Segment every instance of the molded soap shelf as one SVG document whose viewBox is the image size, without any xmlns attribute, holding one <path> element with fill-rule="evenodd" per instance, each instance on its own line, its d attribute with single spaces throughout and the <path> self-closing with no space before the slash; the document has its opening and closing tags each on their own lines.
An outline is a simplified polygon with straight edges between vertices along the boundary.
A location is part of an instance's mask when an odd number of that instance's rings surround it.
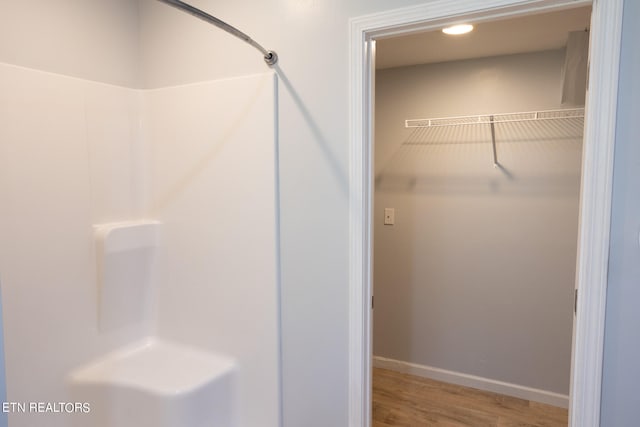
<svg viewBox="0 0 640 427">
<path fill-rule="evenodd" d="M 153 278 L 153 262 L 159 239 L 160 222 L 144 220 L 115 223 L 98 224 L 94 226 L 94 236 L 96 244 L 96 255 L 98 295 L 98 322 L 100 330 L 106 332 L 136 326 L 144 327 L 151 323 L 151 309 Z"/>
</svg>

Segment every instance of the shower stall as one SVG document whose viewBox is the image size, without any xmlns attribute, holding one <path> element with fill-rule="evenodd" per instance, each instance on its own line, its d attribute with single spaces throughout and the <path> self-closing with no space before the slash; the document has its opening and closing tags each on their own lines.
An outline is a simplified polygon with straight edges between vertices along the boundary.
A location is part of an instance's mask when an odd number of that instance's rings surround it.
<svg viewBox="0 0 640 427">
<path fill-rule="evenodd" d="M 144 53 L 132 48 L 139 36 L 139 9 L 162 20 L 180 13 L 160 3 L 167 3 L 218 26 L 259 49 L 269 67 L 277 62 L 277 55 L 220 20 L 181 1 L 154 2 L 102 2 L 64 11 L 49 11 L 55 23 L 76 23 L 89 39 L 71 47 L 93 56 L 74 59 L 74 68 L 40 69 L 36 57 L 44 54 L 33 40 L 22 40 L 21 53 L 36 58 L 29 67 L 28 61 L 0 62 L 0 282 L 2 289 L 8 418 L 11 426 L 175 427 L 226 426 L 230 427 L 279 426 L 281 417 L 277 178 L 277 76 L 270 70 L 250 76 L 186 84 L 155 84 L 141 79 Z M 59 41 L 71 35 L 62 30 L 49 38 Z M 101 50 L 90 44 L 96 41 L 106 43 Z M 64 57 L 66 45 L 60 45 L 59 55 Z"/>
</svg>

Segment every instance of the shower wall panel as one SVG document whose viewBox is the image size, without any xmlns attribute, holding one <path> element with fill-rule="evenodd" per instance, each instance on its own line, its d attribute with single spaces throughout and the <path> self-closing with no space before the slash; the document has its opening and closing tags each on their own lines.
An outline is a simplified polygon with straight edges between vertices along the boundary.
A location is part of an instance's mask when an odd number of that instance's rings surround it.
<svg viewBox="0 0 640 427">
<path fill-rule="evenodd" d="M 65 384 L 68 372 L 111 350 L 152 334 L 236 358 L 239 366 L 238 402 L 242 426 L 278 426 L 280 414 L 277 261 L 275 75 L 268 74 L 148 91 L 139 91 L 0 63 L 0 216 L 0 272 L 3 290 L 7 388 L 7 399 L 12 402 L 64 402 L 69 400 Z M 109 331 L 99 331 L 96 255 L 93 225 L 143 219 L 161 220 L 161 243 L 153 292 L 155 317 Z M 69 426 L 71 416 L 9 413 L 11 426 Z"/>
<path fill-rule="evenodd" d="M 99 222 L 120 221 L 137 218 L 141 212 L 137 201 L 143 198 L 140 184 L 138 117 L 141 95 L 139 91 L 0 63 L 0 216 L 0 277 L 2 287 L 6 361 L 7 399 L 11 402 L 64 402 L 69 400 L 65 386 L 65 377 L 71 369 L 121 345 L 149 333 L 151 325 L 141 323 L 107 333 L 99 333 L 97 325 L 97 303 L 96 260 L 92 225 Z M 67 426 L 70 418 L 63 414 L 9 413 L 9 420 L 12 427 L 33 426 Z"/>
<path fill-rule="evenodd" d="M 275 74 L 270 73 L 153 90 L 148 91 L 144 111 L 145 135 L 150 155 L 152 188 L 148 215 L 162 222 L 161 246 L 158 261 L 158 333 L 163 337 L 234 357 L 239 365 L 239 410 L 242 427 L 269 427 L 279 425 L 279 363 L 276 202 Z"/>
</svg>

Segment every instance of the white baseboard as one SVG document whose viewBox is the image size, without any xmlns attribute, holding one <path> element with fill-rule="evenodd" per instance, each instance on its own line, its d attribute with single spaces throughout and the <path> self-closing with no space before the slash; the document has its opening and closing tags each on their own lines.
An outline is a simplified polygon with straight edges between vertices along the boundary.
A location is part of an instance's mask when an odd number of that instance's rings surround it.
<svg viewBox="0 0 640 427">
<path fill-rule="evenodd" d="M 548 404 L 559 407 L 568 408 L 569 402 L 569 396 L 561 394 L 504 382 L 477 376 L 441 369 L 377 356 L 373 356 L 373 367 L 382 368 L 454 384 L 497 393 L 532 401 Z"/>
</svg>

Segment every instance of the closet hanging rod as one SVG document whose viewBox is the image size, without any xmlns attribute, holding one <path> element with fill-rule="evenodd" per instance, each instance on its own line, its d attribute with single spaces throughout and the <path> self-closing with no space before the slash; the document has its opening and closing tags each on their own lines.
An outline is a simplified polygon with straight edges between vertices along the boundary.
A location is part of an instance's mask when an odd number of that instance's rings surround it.
<svg viewBox="0 0 640 427">
<path fill-rule="evenodd" d="M 411 119 L 405 120 L 405 128 L 437 127 L 503 123 L 534 121 L 553 120 L 558 120 L 576 118 L 584 118 L 584 108 L 575 108 L 571 109 L 548 110 L 511 113 L 490 114 L 436 118 L 420 119 Z"/>
<path fill-rule="evenodd" d="M 258 50 L 263 54 L 264 60 L 270 67 L 277 63 L 278 58 L 277 54 L 273 51 L 268 50 L 252 39 L 246 34 L 236 28 L 217 18 L 191 5 L 179 0 L 157 0 L 163 3 L 167 4 L 201 19 L 227 32 L 244 41 Z"/>
</svg>

